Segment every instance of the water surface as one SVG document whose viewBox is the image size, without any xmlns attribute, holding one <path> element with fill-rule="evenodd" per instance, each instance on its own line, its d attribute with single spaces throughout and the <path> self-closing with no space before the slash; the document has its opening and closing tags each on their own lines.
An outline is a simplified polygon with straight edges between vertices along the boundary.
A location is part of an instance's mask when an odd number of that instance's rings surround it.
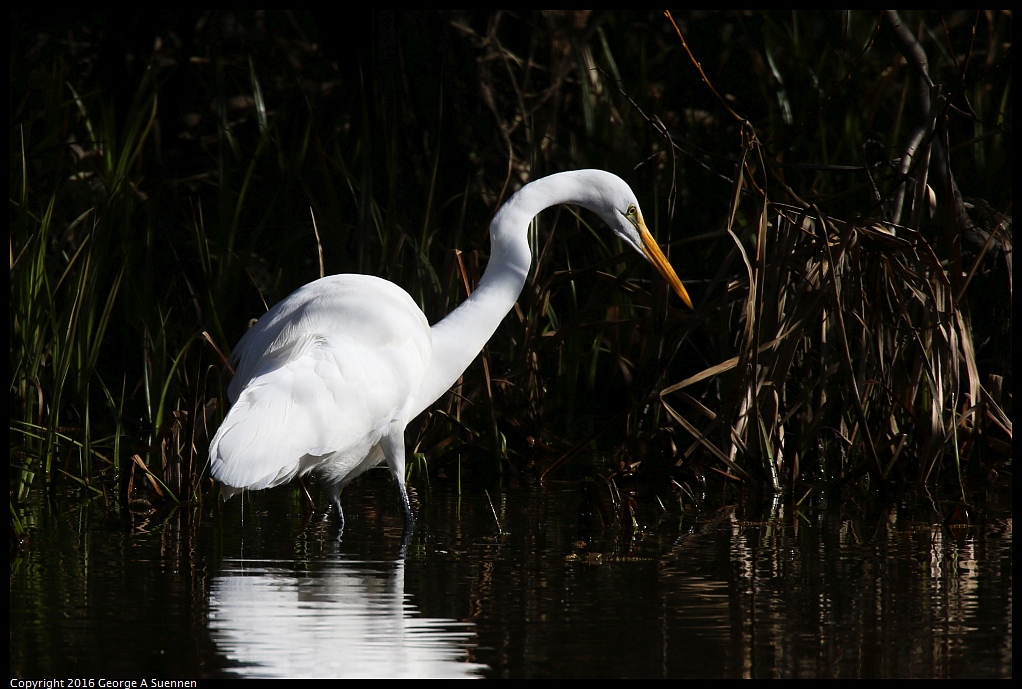
<svg viewBox="0 0 1022 689">
<path fill-rule="evenodd" d="M 208 506 L 121 516 L 108 512 L 101 500 L 68 508 L 29 505 L 32 536 L 11 562 L 11 675 L 20 678 L 194 678 L 227 676 L 528 677 L 1012 677 L 1012 566 L 1010 494 L 987 498 L 982 519 L 938 521 L 939 503 L 927 518 L 926 500 L 880 507 L 797 507 L 781 500 L 749 509 L 660 510 L 672 497 L 642 497 L 638 528 L 604 527 L 577 483 L 492 491 L 433 484 L 414 533 L 406 538 L 395 492 L 384 471 L 356 481 L 343 495 L 349 524 L 339 540 L 335 520 L 309 513 L 293 491 L 274 490 L 229 503 L 216 513 Z"/>
</svg>

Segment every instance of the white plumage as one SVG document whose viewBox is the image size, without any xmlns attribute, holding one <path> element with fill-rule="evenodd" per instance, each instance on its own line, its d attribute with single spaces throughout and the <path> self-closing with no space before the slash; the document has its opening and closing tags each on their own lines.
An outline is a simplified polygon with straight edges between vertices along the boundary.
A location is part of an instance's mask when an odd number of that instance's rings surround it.
<svg viewBox="0 0 1022 689">
<path fill-rule="evenodd" d="M 404 432 L 407 423 L 442 395 L 474 359 L 519 296 L 532 261 L 526 231 L 533 217 L 545 208 L 561 203 L 579 204 L 599 214 L 616 234 L 653 264 L 688 306 L 692 306 L 684 287 L 647 230 L 632 191 L 620 178 L 596 169 L 555 174 L 525 186 L 501 207 L 491 223 L 491 257 L 486 271 L 473 295 L 433 328 L 405 290 L 381 278 L 353 274 L 329 276 L 307 284 L 273 307 L 242 337 L 232 355 L 237 370 L 228 390 L 233 405 L 210 445 L 211 473 L 222 485 L 224 499 L 244 490 L 257 490 L 282 484 L 311 471 L 323 477 L 343 522 L 339 495 L 346 484 L 385 459 L 398 485 L 406 517 L 413 519 L 405 487 Z"/>
</svg>

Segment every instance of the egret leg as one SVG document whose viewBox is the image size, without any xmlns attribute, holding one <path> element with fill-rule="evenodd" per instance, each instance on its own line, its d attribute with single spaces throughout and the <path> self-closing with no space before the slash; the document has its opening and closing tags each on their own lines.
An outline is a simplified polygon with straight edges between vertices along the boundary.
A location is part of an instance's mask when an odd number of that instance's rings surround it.
<svg viewBox="0 0 1022 689">
<path fill-rule="evenodd" d="M 343 530 L 345 523 L 340 497 L 342 485 L 338 484 L 334 484 L 329 487 L 329 495 L 331 500 L 335 506 L 340 523 L 341 530 Z"/>
<path fill-rule="evenodd" d="M 402 535 L 401 544 L 398 555 L 398 559 L 402 561 L 406 559 L 409 545 L 411 537 L 415 530 L 416 524 L 414 520 L 406 520 Z"/>
<path fill-rule="evenodd" d="M 398 428 L 396 424 L 392 424 L 391 432 L 382 438 L 380 444 L 389 467 L 398 487 L 403 509 L 407 522 L 414 523 L 415 517 L 410 505 L 405 482 L 405 457 L 404 428 Z"/>
<path fill-rule="evenodd" d="M 307 508 L 311 511 L 315 511 L 315 502 L 312 498 L 306 485 L 305 480 L 301 477 L 299 477 L 298 480 L 300 486 L 304 497 Z"/>
<path fill-rule="evenodd" d="M 410 525 L 415 522 L 415 516 L 411 509 L 406 487 L 402 480 L 398 485 L 404 513 L 407 521 Z"/>
</svg>

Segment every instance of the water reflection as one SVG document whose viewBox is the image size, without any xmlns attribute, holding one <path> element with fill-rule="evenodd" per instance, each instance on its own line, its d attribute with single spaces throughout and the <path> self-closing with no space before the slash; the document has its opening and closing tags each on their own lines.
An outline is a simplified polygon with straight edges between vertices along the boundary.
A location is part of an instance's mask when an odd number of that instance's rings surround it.
<svg viewBox="0 0 1022 689">
<path fill-rule="evenodd" d="M 268 492 L 245 506 L 230 502 L 216 520 L 200 509 L 161 510 L 144 516 L 115 514 L 100 499 L 68 511 L 42 502 L 27 508 L 33 537 L 11 560 L 10 664 L 12 677 L 200 678 L 263 676 L 727 677 L 1011 677 L 1013 621 L 1011 489 L 975 499 L 985 511 L 970 523 L 959 523 L 939 499 L 857 505 L 851 500 L 769 504 L 668 512 L 658 508 L 637 514 L 639 527 L 599 526 L 578 484 L 511 488 L 487 496 L 480 490 L 457 491 L 438 483 L 421 509 L 418 526 L 404 550 L 403 516 L 392 500 L 386 472 L 376 480 L 371 472 L 345 492 L 352 518 L 340 543 L 332 520 L 304 520 L 300 501 L 287 492 Z M 639 507 L 668 504 L 667 497 L 636 496 Z"/>
<path fill-rule="evenodd" d="M 227 561 L 222 575 L 213 580 L 209 596 L 209 627 L 211 636 L 228 661 L 230 673 L 250 677 L 339 677 L 458 678 L 477 676 L 483 666 L 466 662 L 466 648 L 474 635 L 467 625 L 444 619 L 422 617 L 404 594 L 404 562 L 370 566 L 359 563 L 328 563 L 313 571 L 295 572 L 292 563 L 270 563 Z"/>
<path fill-rule="evenodd" d="M 748 677 L 922 677 L 1011 676 L 1012 659 L 1011 518 L 981 528 L 963 524 L 952 526 L 913 520 L 914 511 L 893 508 L 870 516 L 842 517 L 838 511 L 812 512 L 776 505 L 759 519 L 742 519 L 734 511 L 720 517 L 710 532 L 702 524 L 674 550 L 676 559 L 664 566 L 665 628 L 692 630 L 687 614 L 696 599 L 690 591 L 707 558 L 697 553 L 712 543 L 719 563 L 727 562 L 727 573 L 710 578 L 727 581 L 727 609 L 717 620 L 726 619 L 730 637 L 721 666 L 725 675 Z"/>
</svg>

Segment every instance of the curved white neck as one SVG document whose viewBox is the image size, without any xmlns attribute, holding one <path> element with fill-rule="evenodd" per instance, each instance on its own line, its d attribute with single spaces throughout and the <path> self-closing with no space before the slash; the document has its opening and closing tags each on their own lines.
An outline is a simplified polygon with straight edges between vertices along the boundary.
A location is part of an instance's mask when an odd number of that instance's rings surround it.
<svg viewBox="0 0 1022 689">
<path fill-rule="evenodd" d="M 562 203 L 575 204 L 595 210 L 599 207 L 600 185 L 594 185 L 592 175 L 597 171 L 572 171 L 549 176 L 526 185 L 502 206 L 492 220 L 490 228 L 491 254 L 486 270 L 475 291 L 449 315 L 431 328 L 433 350 L 431 364 L 416 399 L 413 415 L 417 415 L 444 394 L 458 379 L 480 352 L 515 303 L 523 288 L 531 266 L 531 252 L 528 242 L 528 227 L 533 218 L 544 209 Z M 556 197 L 551 194 L 551 189 L 556 189 Z"/>
</svg>

